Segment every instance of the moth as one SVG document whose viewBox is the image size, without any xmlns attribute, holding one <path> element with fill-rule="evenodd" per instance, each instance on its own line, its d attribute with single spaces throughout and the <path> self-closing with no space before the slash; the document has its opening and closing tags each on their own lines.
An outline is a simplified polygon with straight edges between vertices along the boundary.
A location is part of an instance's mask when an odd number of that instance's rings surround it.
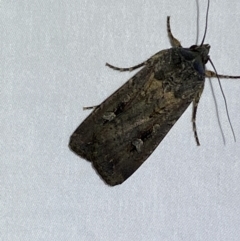
<svg viewBox="0 0 240 241">
<path fill-rule="evenodd" d="M 170 17 L 167 17 L 167 31 L 172 47 L 173 48 L 162 50 L 140 64 L 129 68 L 119 68 L 107 63 L 106 65 L 114 70 L 123 71 L 130 71 L 141 68 L 140 71 L 131 78 L 121 87 L 99 105 L 95 107 L 91 114 L 86 118 L 74 132 L 70 138 L 69 146 L 71 150 L 81 157 L 91 162 L 104 181 L 108 184 L 112 186 L 120 184 L 133 174 L 151 154 L 191 103 L 193 103 L 192 121 L 194 134 L 197 144 L 200 145 L 196 128 L 196 114 L 199 101 L 204 88 L 205 77 L 226 78 L 240 78 L 240 76 L 233 76 L 221 75 L 213 71 L 206 70 L 205 66 L 208 61 L 212 63 L 209 56 L 210 45 L 203 44 L 206 32 L 206 29 L 201 45 L 194 45 L 189 48 L 182 47 L 179 41 L 173 36 L 170 26 Z"/>
</svg>

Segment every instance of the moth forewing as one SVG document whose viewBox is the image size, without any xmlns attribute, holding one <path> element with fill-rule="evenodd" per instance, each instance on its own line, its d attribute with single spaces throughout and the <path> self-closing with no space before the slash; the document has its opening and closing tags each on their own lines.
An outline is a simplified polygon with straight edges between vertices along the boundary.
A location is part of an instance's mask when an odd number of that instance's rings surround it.
<svg viewBox="0 0 240 241">
<path fill-rule="evenodd" d="M 146 61 L 144 67 L 119 89 L 96 108 L 78 128 L 73 134 L 70 141 L 70 148 L 79 155 L 92 162 L 97 171 L 108 184 L 113 185 L 119 184 L 126 180 L 147 158 L 154 150 L 196 96 L 198 92 L 202 90 L 204 82 L 204 64 L 198 63 L 199 59 L 199 54 L 189 49 L 184 49 L 180 47 L 174 47 L 174 48 L 163 50 L 156 54 Z M 201 71 L 196 70 L 194 66 L 195 64 Z"/>
</svg>

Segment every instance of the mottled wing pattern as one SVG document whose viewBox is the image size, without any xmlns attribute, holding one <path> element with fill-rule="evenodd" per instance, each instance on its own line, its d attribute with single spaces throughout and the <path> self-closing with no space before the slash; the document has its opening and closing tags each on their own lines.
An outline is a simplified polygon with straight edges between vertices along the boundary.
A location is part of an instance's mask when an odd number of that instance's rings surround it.
<svg viewBox="0 0 240 241">
<path fill-rule="evenodd" d="M 92 162 L 97 171 L 108 185 L 116 185 L 121 183 L 131 176 L 155 149 L 195 97 L 196 93 L 201 92 L 204 84 L 204 73 L 197 72 L 191 61 L 187 61 L 180 52 L 182 48 L 172 48 L 170 49 L 161 51 L 149 59 L 144 67 L 119 89 L 94 110 L 76 130 L 71 137 L 69 147 L 76 153 L 82 157 Z"/>
</svg>

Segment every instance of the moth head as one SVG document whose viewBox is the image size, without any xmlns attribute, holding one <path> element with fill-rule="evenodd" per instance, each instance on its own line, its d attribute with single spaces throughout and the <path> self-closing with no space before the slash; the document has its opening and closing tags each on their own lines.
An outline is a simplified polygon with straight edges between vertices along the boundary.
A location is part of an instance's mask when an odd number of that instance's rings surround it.
<svg viewBox="0 0 240 241">
<path fill-rule="evenodd" d="M 190 50 L 199 54 L 202 58 L 202 61 L 205 65 L 209 59 L 209 54 L 208 56 L 210 49 L 210 45 L 208 44 L 203 44 L 201 45 L 192 45 L 190 48 Z"/>
</svg>

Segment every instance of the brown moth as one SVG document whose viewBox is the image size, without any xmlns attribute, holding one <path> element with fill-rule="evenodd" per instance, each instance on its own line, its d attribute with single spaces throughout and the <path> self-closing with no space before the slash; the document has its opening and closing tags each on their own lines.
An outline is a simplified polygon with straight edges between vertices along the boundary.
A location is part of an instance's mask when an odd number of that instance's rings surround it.
<svg viewBox="0 0 240 241">
<path fill-rule="evenodd" d="M 193 103 L 193 112 L 192 119 L 194 134 L 198 146 L 199 141 L 196 129 L 196 124 L 195 120 L 198 104 L 204 87 L 205 77 L 230 78 L 240 78 L 240 76 L 229 76 L 217 74 L 212 71 L 205 70 L 205 65 L 210 59 L 208 55 L 211 45 L 201 43 L 200 45 L 194 45 L 189 48 L 183 48 L 178 40 L 172 35 L 170 27 L 170 16 L 167 19 L 167 31 L 173 48 L 160 51 L 141 64 L 128 68 L 118 68 L 106 63 L 108 67 L 121 71 L 131 71 L 141 67 L 143 68 L 102 103 L 94 108 L 93 112 L 88 116 L 74 132 L 70 139 L 69 147 L 78 155 L 91 162 L 97 171 L 107 184 L 114 186 L 123 182 L 137 170 L 141 165 L 151 154 L 191 103 Z"/>
</svg>

